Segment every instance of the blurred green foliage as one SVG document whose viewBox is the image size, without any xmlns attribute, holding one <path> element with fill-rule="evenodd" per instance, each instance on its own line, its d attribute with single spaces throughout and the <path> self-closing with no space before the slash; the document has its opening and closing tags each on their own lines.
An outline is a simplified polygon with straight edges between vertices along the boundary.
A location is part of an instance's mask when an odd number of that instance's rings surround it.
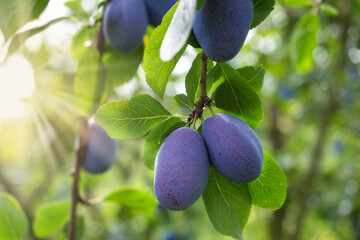
<svg viewBox="0 0 360 240">
<path fill-rule="evenodd" d="M 326 5 L 316 0 L 279 1 L 271 15 L 252 31 L 246 44 L 237 57 L 229 63 L 234 69 L 260 64 L 266 69 L 264 84 L 260 95 L 264 106 L 264 119 L 257 132 L 266 150 L 276 159 L 284 170 L 288 180 L 288 192 L 285 204 L 280 210 L 274 212 L 257 207 L 253 208 L 244 232 L 244 239 L 346 239 L 360 239 L 359 155 L 360 149 L 360 28 L 360 0 L 326 1 Z M 79 61 L 93 61 L 93 59 L 80 57 L 96 39 L 96 31 L 79 23 L 97 15 L 97 6 L 101 1 L 84 1 L 70 1 L 65 15 L 78 16 L 79 20 L 51 26 L 48 30 L 29 39 L 18 51 L 30 61 L 34 69 L 36 90 L 31 98 L 24 100 L 27 107 L 26 115 L 11 121 L 0 121 L 0 191 L 12 194 L 19 202 L 29 220 L 33 220 L 38 209 L 45 204 L 69 197 L 71 186 L 70 170 L 75 158 L 74 146 L 78 112 L 73 86 L 76 79 L 76 67 Z M 200 199 L 193 207 L 181 212 L 171 212 L 159 206 L 151 214 L 140 212 L 127 206 L 122 206 L 109 201 L 89 207 L 79 205 L 79 215 L 83 216 L 84 239 L 164 239 L 174 233 L 181 239 L 230 239 L 217 233 L 204 211 L 204 202 Z M 152 192 L 152 173 L 143 163 L 145 138 L 137 140 L 118 141 L 119 152 L 115 166 L 108 173 L 98 176 L 81 173 L 81 189 L 88 198 L 97 198 L 120 186 L 129 186 Z M 126 100 L 136 93 L 152 93 L 146 86 L 142 69 L 138 69 L 137 75 L 126 84 L 116 78 L 119 73 L 107 75 L 108 87 L 112 81 L 121 86 L 109 91 L 109 100 Z M 171 96 L 181 92 L 178 86 L 184 85 L 185 71 L 170 76 L 168 87 L 163 100 L 167 110 L 173 113 L 179 112 L 176 102 Z M 188 49 L 183 57 L 185 64 L 194 60 L 196 52 Z M 66 228 L 59 228 L 50 239 L 65 239 Z M 49 41 L 52 27 L 62 40 L 61 44 Z M 110 56 L 104 56 L 110 66 L 116 65 Z M 7 39 L 17 28 L 3 33 Z M 89 63 L 91 74 L 98 74 L 99 69 L 93 69 Z M 74 30 L 62 34 L 64 27 Z M 94 106 L 85 106 L 87 113 Z M 133 64 L 129 63 L 129 71 L 133 71 Z M 138 59 L 134 54 L 133 61 L 138 63 Z M 159 96 L 163 93 L 159 85 Z M 27 238 L 33 238 L 30 231 Z M 86 87 L 79 87 L 82 92 Z"/>
</svg>

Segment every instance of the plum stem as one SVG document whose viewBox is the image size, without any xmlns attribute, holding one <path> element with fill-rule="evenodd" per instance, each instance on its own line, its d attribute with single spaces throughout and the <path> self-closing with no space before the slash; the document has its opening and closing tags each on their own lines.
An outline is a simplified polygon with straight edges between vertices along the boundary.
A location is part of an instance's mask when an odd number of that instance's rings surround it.
<svg viewBox="0 0 360 240">
<path fill-rule="evenodd" d="M 201 94 L 200 98 L 204 98 L 203 99 L 207 97 L 206 86 L 207 69 L 207 57 L 204 52 L 201 57 L 202 61 L 202 70 L 200 82 L 201 84 Z"/>
<path fill-rule="evenodd" d="M 207 95 L 206 87 L 207 71 L 207 59 L 208 59 L 205 53 L 202 53 L 201 60 L 202 58 L 202 69 L 200 81 L 201 88 L 201 92 L 200 97 L 196 103 L 195 104 L 195 109 L 189 115 L 190 119 L 194 119 L 193 120 L 190 124 L 190 126 L 192 122 L 195 125 L 196 120 L 202 117 L 203 109 L 205 107 L 209 107 L 209 109 L 212 102 L 212 101 Z M 210 110 L 213 114 L 214 112 L 211 108 Z"/>
<path fill-rule="evenodd" d="M 87 151 L 89 134 L 88 129 L 88 122 L 87 118 L 83 117 L 80 124 L 78 131 L 79 145 L 76 151 L 76 159 L 74 167 L 72 171 L 73 180 L 71 198 L 71 206 L 70 219 L 68 235 L 68 240 L 74 240 L 76 233 L 76 221 L 77 203 L 79 202 L 88 205 L 86 200 L 81 198 L 79 192 L 79 188 L 80 170 L 85 157 L 86 151 Z"/>
<path fill-rule="evenodd" d="M 214 110 L 210 104 L 208 107 L 211 112 L 212 116 L 215 116 L 216 114 Z"/>
</svg>

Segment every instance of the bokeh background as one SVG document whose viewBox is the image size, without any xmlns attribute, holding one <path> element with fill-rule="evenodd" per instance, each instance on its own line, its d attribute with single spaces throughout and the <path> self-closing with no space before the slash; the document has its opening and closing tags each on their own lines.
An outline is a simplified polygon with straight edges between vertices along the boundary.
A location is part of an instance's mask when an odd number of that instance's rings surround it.
<svg viewBox="0 0 360 240">
<path fill-rule="evenodd" d="M 270 16 L 258 27 L 250 31 L 246 44 L 238 55 L 230 63 L 234 68 L 262 64 L 266 70 L 264 85 L 261 96 L 265 112 L 263 121 L 257 132 L 265 148 L 279 163 L 284 170 L 288 180 L 288 196 L 284 205 L 278 212 L 253 207 L 249 221 L 244 233 L 244 239 L 294 240 L 301 239 L 360 239 L 360 163 L 360 0 L 327 1 L 317 9 L 319 1 L 279 0 Z M 18 199 L 31 222 L 35 213 L 42 204 L 69 198 L 71 186 L 70 172 L 75 158 L 74 146 L 78 113 L 73 88 L 80 51 L 91 45 L 91 41 L 76 42 L 83 24 L 79 21 L 62 21 L 29 38 L 21 48 L 4 61 L 9 44 L 0 33 L 0 191 L 10 193 Z M 141 213 L 110 203 L 104 203 L 88 207 L 80 207 L 79 212 L 85 219 L 85 234 L 83 239 L 173 239 L 231 239 L 217 234 L 208 218 L 201 198 L 190 209 L 180 212 L 172 212 L 159 207 L 152 215 Z M 103 175 L 93 176 L 81 173 L 81 189 L 89 199 L 100 196 L 119 186 L 130 186 L 152 191 L 152 172 L 145 167 L 143 159 L 145 137 L 138 140 L 118 141 L 118 154 L 115 166 Z M 52 0 L 38 19 L 25 25 L 22 30 L 38 26 L 58 17 L 75 16 L 79 19 L 92 19 L 100 1 L 92 0 Z M 184 79 L 197 53 L 195 49 L 189 47 L 177 66 L 167 90 L 163 103 L 170 112 L 177 114 L 178 110 L 172 95 L 185 92 Z M 140 66 L 135 77 L 110 91 L 109 100 L 129 99 L 133 95 L 145 92 L 154 96 L 146 84 L 143 71 Z M 314 33 L 303 36 L 299 41 L 294 40 L 300 22 L 310 13 L 315 13 L 316 19 L 312 19 L 306 26 Z M 60 228 L 50 239 L 64 239 L 66 233 Z M 294 62 L 294 54 L 304 53 L 302 63 Z M 27 239 L 36 239 L 30 233 Z"/>
</svg>

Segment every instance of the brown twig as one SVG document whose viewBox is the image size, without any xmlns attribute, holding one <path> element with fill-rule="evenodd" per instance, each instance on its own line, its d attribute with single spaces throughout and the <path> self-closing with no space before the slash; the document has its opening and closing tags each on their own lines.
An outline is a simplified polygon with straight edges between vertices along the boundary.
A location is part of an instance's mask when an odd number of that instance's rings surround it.
<svg viewBox="0 0 360 240">
<path fill-rule="evenodd" d="M 78 137 L 79 143 L 78 147 L 76 151 L 76 159 L 74 167 L 72 171 L 73 179 L 72 191 L 71 200 L 71 206 L 70 219 L 68 236 L 68 240 L 74 240 L 76 233 L 76 220 L 77 204 L 80 203 L 87 205 L 87 201 L 81 198 L 79 192 L 79 186 L 80 170 L 85 157 L 86 152 L 88 145 L 88 121 L 85 117 L 81 121 L 78 132 Z"/>
<path fill-rule="evenodd" d="M 200 97 L 196 103 L 195 104 L 195 108 L 189 115 L 189 120 L 188 118 L 189 126 L 193 123 L 194 125 L 196 121 L 196 120 L 202 117 L 203 109 L 205 107 L 210 107 L 212 101 L 207 95 L 206 87 L 207 69 L 207 57 L 204 52 L 201 57 L 202 61 L 202 69 L 200 81 L 201 88 L 201 92 Z"/>
</svg>

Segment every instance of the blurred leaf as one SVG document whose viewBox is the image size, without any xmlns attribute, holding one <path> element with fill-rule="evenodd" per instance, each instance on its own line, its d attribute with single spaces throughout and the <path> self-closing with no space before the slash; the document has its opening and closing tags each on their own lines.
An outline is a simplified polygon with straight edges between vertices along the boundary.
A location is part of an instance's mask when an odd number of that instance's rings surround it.
<svg viewBox="0 0 360 240">
<path fill-rule="evenodd" d="M 290 47 L 291 45 L 291 56 L 296 68 L 300 72 L 307 73 L 312 69 L 313 61 L 312 54 L 317 45 L 316 33 L 320 26 L 320 22 L 318 16 L 312 13 L 308 13 L 299 20 L 296 25 L 292 33 Z"/>
<path fill-rule="evenodd" d="M 50 0 L 0 0 L 0 27 L 6 41 L 14 34 L 24 25 L 34 19 L 39 17 L 39 16 L 46 7 L 49 1 Z"/>
<path fill-rule="evenodd" d="M 94 48 L 88 48 L 81 58 L 78 65 L 76 79 L 75 77 L 74 90 L 78 109 L 82 114 L 87 115 L 91 115 L 95 111 L 99 104 L 103 103 L 106 100 L 108 91 L 109 84 L 106 80 L 106 72 L 104 65 L 100 61 L 100 57 L 98 51 Z"/>
<path fill-rule="evenodd" d="M 196 58 L 195 58 L 189 71 L 186 76 L 185 81 L 185 85 L 187 94 L 193 103 L 199 99 L 201 91 L 201 84 L 200 84 L 202 68 L 202 53 L 199 53 Z M 207 59 L 207 72 L 211 71 L 213 65 L 213 61 L 209 59 Z"/>
<path fill-rule="evenodd" d="M 85 53 L 88 48 L 85 46 L 85 42 L 87 41 L 91 41 L 91 38 L 93 34 L 94 29 L 86 26 L 84 26 L 72 37 L 72 41 L 71 48 L 73 58 L 77 60 L 78 59 Z"/>
<path fill-rule="evenodd" d="M 162 100 L 164 95 L 168 80 L 176 64 L 185 50 L 186 46 L 184 46 L 182 50 L 176 54 L 174 58 L 168 62 L 164 62 L 160 59 L 160 55 L 159 55 L 161 43 L 170 24 L 171 20 L 178 5 L 177 2 L 168 12 L 164 17 L 162 23 L 152 33 L 145 49 L 144 60 L 144 69 L 146 76 L 146 80 L 148 84 L 157 96 L 158 95 Z"/>
<path fill-rule="evenodd" d="M 179 110 L 182 114 L 188 115 L 189 114 L 193 111 L 194 107 L 194 103 L 189 97 L 184 94 L 177 94 L 179 95 L 175 95 L 174 98 L 177 103 Z"/>
<path fill-rule="evenodd" d="M 252 199 L 252 204 L 265 208 L 275 210 L 280 208 L 283 204 L 286 198 L 287 184 L 286 177 L 280 166 L 278 164 L 270 155 L 264 152 L 264 162 L 262 171 L 260 177 L 254 181 L 248 184 L 249 191 Z"/>
<path fill-rule="evenodd" d="M 260 24 L 263 20 L 267 18 L 274 8 L 275 2 L 275 0 L 253 0 L 254 13 L 251 28 L 253 28 Z"/>
<path fill-rule="evenodd" d="M 312 5 L 312 1 L 308 0 L 283 0 L 284 3 L 290 6 L 307 6 Z"/>
<path fill-rule="evenodd" d="M 35 6 L 34 7 L 32 12 L 33 16 L 33 19 L 37 19 L 46 8 L 50 0 L 35 0 L 36 2 Z"/>
<path fill-rule="evenodd" d="M 90 17 L 90 13 L 86 12 L 82 7 L 81 5 L 81 1 L 75 0 L 66 1 L 64 5 L 68 7 L 73 13 L 76 17 L 79 17 L 84 19 L 88 19 Z"/>
<path fill-rule="evenodd" d="M 26 40 L 32 36 L 45 30 L 50 26 L 63 20 L 68 19 L 70 18 L 66 17 L 61 17 L 63 18 L 59 18 L 52 20 L 46 24 L 45 25 L 21 32 L 16 34 L 11 41 L 7 55 L 8 56 L 12 54 L 16 51 L 18 50 L 18 48 L 22 46 Z"/>
<path fill-rule="evenodd" d="M 178 122 L 173 125 L 167 129 L 167 130 L 163 132 L 161 136 L 160 135 L 159 143 L 164 141 L 171 133 L 177 129 L 182 128 L 180 127 L 184 127 L 188 124 L 186 122 L 180 121 L 182 122 Z"/>
<path fill-rule="evenodd" d="M 79 240 L 83 239 L 84 234 L 85 230 L 85 221 L 83 216 L 77 216 L 76 221 L 76 225 L 75 240 Z M 68 234 L 69 222 L 67 222 L 64 227 L 64 232 L 66 235 Z"/>
<path fill-rule="evenodd" d="M 106 0 L 104 0 L 98 3 L 98 8 L 99 8 L 107 4 L 109 2 Z"/>
<path fill-rule="evenodd" d="M 143 136 L 154 126 L 168 118 L 173 117 L 158 101 L 148 95 L 144 94 L 133 97 L 133 98 L 128 101 L 120 101 L 108 103 L 104 105 L 96 112 L 95 117 L 96 122 L 100 124 L 106 131 L 110 137 L 120 139 L 135 139 Z"/>
<path fill-rule="evenodd" d="M 178 118 L 171 118 L 167 120 L 154 127 L 146 139 L 145 145 L 144 156 L 144 162 L 147 167 L 151 170 L 154 170 L 154 164 L 157 153 L 163 141 L 160 141 L 160 137 L 162 136 L 163 132 L 175 124 L 179 122 L 183 122 Z"/>
<path fill-rule="evenodd" d="M 196 8 L 199 12 L 205 3 L 207 1 L 205 0 L 197 0 L 197 3 Z"/>
<path fill-rule="evenodd" d="M 227 64 L 223 63 L 221 64 L 217 64 L 216 68 L 217 67 L 221 69 L 222 75 L 219 80 L 217 80 L 220 85 L 216 88 L 214 96 L 216 107 L 223 109 L 232 114 L 236 116 L 241 116 L 246 119 L 257 122 L 262 120 L 263 115 L 262 104 L 259 97 L 256 93 L 250 86 L 246 80 L 235 70 Z"/>
<path fill-rule="evenodd" d="M 128 54 L 122 54 L 114 49 L 112 49 L 104 54 L 103 59 L 105 65 L 107 70 L 107 77 L 109 82 L 114 86 L 118 86 L 127 82 L 134 77 L 140 64 L 142 60 L 143 54 L 143 47 L 141 47 L 136 50 Z"/>
<path fill-rule="evenodd" d="M 44 238 L 52 234 L 56 230 L 63 226 L 69 219 L 70 215 L 70 201 L 60 201 L 52 203 L 41 206 L 36 212 L 34 221 L 33 226 L 34 233 L 37 237 Z"/>
<path fill-rule="evenodd" d="M 339 13 L 338 9 L 331 5 L 327 3 L 323 3 L 322 5 L 321 3 L 321 8 L 323 12 L 331 16 L 338 16 L 339 14 Z"/>
<path fill-rule="evenodd" d="M 208 184 L 203 194 L 203 198 L 208 215 L 216 230 L 220 233 L 224 235 L 230 236 L 236 239 L 243 239 L 242 236 L 243 230 L 249 217 L 251 209 L 251 198 L 247 186 L 244 184 L 240 184 L 232 182 L 223 177 L 211 166 L 209 177 Z"/>
<path fill-rule="evenodd" d="M 248 83 L 257 94 L 259 94 L 263 86 L 263 84 L 265 73 L 265 69 L 261 66 L 252 67 L 254 66 L 249 66 L 247 67 L 246 67 L 238 69 L 237 70 Z"/>
<path fill-rule="evenodd" d="M 0 193 L 0 240 L 19 240 L 24 239 L 24 235 L 27 233 L 28 227 L 28 221 L 25 214 L 22 209 L 18 201 L 12 196 L 6 193 Z"/>
<path fill-rule="evenodd" d="M 104 197 L 104 200 L 111 201 L 123 206 L 125 206 L 135 210 L 149 214 L 153 213 L 153 212 L 158 204 L 158 203 L 155 197 L 152 193 L 146 191 L 128 188 L 121 188 L 111 192 Z"/>
<path fill-rule="evenodd" d="M 177 8 L 172 18 L 169 26 L 162 42 L 160 50 L 160 57 L 162 61 L 166 62 L 171 60 L 181 49 L 185 47 L 186 43 L 191 32 L 195 16 L 196 10 L 196 0 L 184 0 L 179 2 Z"/>
</svg>

